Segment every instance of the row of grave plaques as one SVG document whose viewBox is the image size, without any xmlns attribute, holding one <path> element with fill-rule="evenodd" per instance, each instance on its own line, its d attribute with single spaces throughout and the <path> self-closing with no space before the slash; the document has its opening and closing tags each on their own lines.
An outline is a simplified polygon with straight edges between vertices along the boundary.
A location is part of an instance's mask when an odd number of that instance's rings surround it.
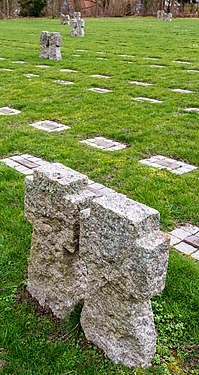
<svg viewBox="0 0 199 375">
<path fill-rule="evenodd" d="M 159 169 L 165 169 L 175 174 L 179 175 L 190 172 L 198 168 L 190 164 L 160 155 L 157 155 L 150 158 L 141 160 L 140 163 L 149 166 Z M 113 141 L 104 137 L 94 137 L 96 138 L 87 139 L 80 142 L 99 149 L 110 151 L 116 151 L 124 149 L 129 146 L 116 141 Z M 70 129 L 70 127 L 50 120 L 46 120 L 42 121 L 39 121 L 35 123 L 29 125 L 37 129 L 42 130 L 49 132 L 59 132 L 65 130 Z M 0 108 L 0 115 L 15 115 L 21 112 L 18 110 L 12 109 L 8 107 Z M 6 159 L 4 162 L 8 161 Z"/>
</svg>

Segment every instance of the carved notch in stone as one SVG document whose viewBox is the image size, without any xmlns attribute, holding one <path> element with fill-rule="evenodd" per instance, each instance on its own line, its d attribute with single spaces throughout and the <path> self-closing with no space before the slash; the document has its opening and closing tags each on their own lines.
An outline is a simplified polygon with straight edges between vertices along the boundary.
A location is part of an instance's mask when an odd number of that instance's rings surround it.
<svg viewBox="0 0 199 375">
<path fill-rule="evenodd" d="M 28 284 L 27 288 L 31 295 L 37 299 L 41 306 L 48 306 L 56 316 L 60 318 L 64 318 L 68 316 L 77 304 L 84 299 L 85 285 L 84 273 L 82 272 L 83 263 L 79 256 L 79 214 L 80 210 L 88 207 L 91 197 L 94 195 L 86 189 L 88 180 L 86 176 L 71 170 L 58 163 L 52 164 L 48 163 L 34 171 L 32 179 L 26 179 L 25 208 L 25 216 L 33 225 L 33 230 L 32 241 L 28 271 Z"/>
</svg>

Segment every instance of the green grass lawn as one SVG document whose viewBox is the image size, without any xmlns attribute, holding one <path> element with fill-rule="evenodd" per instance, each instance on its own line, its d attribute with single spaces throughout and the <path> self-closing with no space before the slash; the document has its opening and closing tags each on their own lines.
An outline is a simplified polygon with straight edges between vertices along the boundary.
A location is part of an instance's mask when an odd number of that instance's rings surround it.
<svg viewBox="0 0 199 375">
<path fill-rule="evenodd" d="M 199 72 L 186 72 L 187 69 L 199 70 L 199 19 L 175 19 L 171 23 L 149 18 L 129 18 L 125 19 L 86 19 L 85 38 L 70 38 L 69 27 L 61 25 L 59 20 L 37 19 L 0 20 L 0 56 L 7 60 L 0 60 L 0 69 L 13 69 L 11 72 L 0 70 L 0 107 L 8 106 L 23 111 L 17 116 L 0 116 L 0 158 L 27 153 L 52 161 L 58 161 L 131 198 L 159 210 L 161 215 L 161 229 L 168 231 L 182 223 L 199 224 L 198 217 L 199 206 L 198 193 L 199 170 L 178 176 L 164 170 L 158 170 L 140 164 L 139 160 L 157 154 L 167 156 L 199 166 L 198 145 L 198 133 L 199 114 L 195 112 L 184 112 L 184 107 L 199 107 Z M 157 352 L 150 370 L 130 370 L 113 364 L 103 356 L 99 350 L 86 342 L 81 331 L 74 332 L 78 315 L 74 317 L 70 327 L 65 323 L 53 320 L 50 315 L 38 310 L 26 297 L 24 290 L 27 277 L 27 265 L 31 239 L 31 227 L 23 217 L 24 176 L 0 163 L 0 272 L 1 280 L 0 291 L 1 322 L 0 364 L 6 361 L 2 374 L 102 375 L 117 374 L 198 374 L 199 368 L 199 267 L 198 262 L 171 250 L 166 289 L 152 301 L 158 335 Z M 62 58 L 60 62 L 39 59 L 39 38 L 41 30 L 60 31 L 63 37 Z M 102 151 L 78 142 L 95 136 L 102 136 L 128 144 L 129 148 L 114 152 Z M 49 119 L 68 125 L 71 129 L 58 133 L 49 133 L 27 126 L 32 122 Z M 133 101 L 137 97 L 147 97 L 164 101 L 160 104 Z M 114 91 L 103 95 L 86 90 L 92 87 L 102 87 Z M 191 94 L 173 93 L 169 88 L 177 88 L 193 90 Z M 146 87 L 129 84 L 133 80 L 155 83 Z M 52 82 L 59 79 L 73 81 L 74 85 L 65 86 Z M 93 74 L 109 75 L 109 79 L 91 78 Z M 64 73 L 59 71 L 64 68 L 78 70 L 78 73 Z M 175 60 L 189 61 L 192 65 L 178 64 Z M 103 56 L 95 52 L 106 52 L 106 60 L 97 60 Z M 26 78 L 27 73 L 39 74 L 40 77 Z M 51 67 L 47 69 L 36 68 L 40 64 L 46 64 Z M 24 60 L 26 64 L 12 64 L 19 60 Z M 164 68 L 149 67 L 154 64 L 163 65 Z M 158 58 L 155 62 L 146 58 Z"/>
</svg>

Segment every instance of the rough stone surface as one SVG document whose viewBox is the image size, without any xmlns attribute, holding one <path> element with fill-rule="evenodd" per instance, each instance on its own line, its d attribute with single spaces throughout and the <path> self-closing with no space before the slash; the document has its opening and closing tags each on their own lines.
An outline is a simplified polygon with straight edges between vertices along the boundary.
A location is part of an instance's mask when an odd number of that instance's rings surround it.
<svg viewBox="0 0 199 375">
<path fill-rule="evenodd" d="M 54 32 L 43 31 L 40 35 L 40 58 L 46 58 L 52 60 L 60 60 L 62 59 L 61 54 L 61 46 L 62 40 L 61 36 L 59 32 Z"/>
<path fill-rule="evenodd" d="M 73 36 L 77 36 L 84 37 L 84 30 L 85 24 L 84 19 L 81 18 L 81 13 L 79 12 L 74 12 L 73 15 L 73 17 L 70 22 L 71 30 L 70 35 Z"/>
<path fill-rule="evenodd" d="M 49 41 L 50 33 L 47 31 L 42 31 L 40 35 L 40 58 L 49 58 Z"/>
<path fill-rule="evenodd" d="M 61 24 L 66 25 L 70 25 L 70 15 L 61 13 L 60 19 L 61 23 Z"/>
<path fill-rule="evenodd" d="M 52 32 L 50 33 L 49 44 L 49 59 L 52 60 L 61 60 L 62 58 L 61 54 L 61 50 L 62 38 L 59 32 Z"/>
<path fill-rule="evenodd" d="M 93 199 L 91 206 L 90 213 L 81 216 L 80 237 L 80 254 L 85 264 L 87 286 L 84 305 L 81 317 L 81 323 L 87 339 L 93 342 L 102 349 L 116 363 L 122 363 L 130 367 L 139 366 L 146 367 L 150 365 L 150 361 L 155 353 L 155 330 L 150 302 L 150 298 L 164 288 L 166 274 L 168 254 L 168 242 L 166 236 L 159 231 L 159 212 L 133 201 L 120 194 L 113 194 Z"/>
<path fill-rule="evenodd" d="M 87 177 L 76 172 L 57 163 L 52 164 L 48 163 L 43 167 L 39 168 L 33 173 L 33 180 L 26 180 L 25 206 L 25 216 L 33 225 L 33 231 L 30 258 L 28 269 L 28 289 L 32 296 L 36 298 L 42 306 L 48 306 L 57 317 L 64 318 L 68 316 L 73 309 L 84 297 L 85 284 L 84 275 L 82 271 L 83 265 L 78 253 L 79 231 L 79 211 L 87 207 L 93 194 L 86 189 L 88 180 Z"/>
<path fill-rule="evenodd" d="M 34 171 L 33 176 L 26 177 L 25 202 L 25 216 L 33 225 L 32 243 L 28 271 L 28 289 L 32 296 L 36 298 L 42 306 L 49 307 L 58 318 L 67 318 L 78 302 L 85 301 L 81 316 L 81 323 L 87 339 L 99 346 L 115 363 L 121 363 L 130 367 L 140 366 L 145 367 L 149 366 L 155 353 L 156 336 L 150 299 L 164 288 L 166 275 L 169 246 L 169 238 L 159 230 L 159 213 L 155 210 L 129 199 L 125 196 L 91 180 L 85 176 L 70 169 L 58 163 L 47 163 Z M 103 137 L 99 137 L 101 142 L 105 142 Z"/>
<path fill-rule="evenodd" d="M 164 8 L 163 10 L 158 10 L 157 13 L 157 19 L 160 19 L 166 21 L 166 20 L 171 21 L 172 21 L 172 13 L 169 13 L 165 12 Z"/>
</svg>

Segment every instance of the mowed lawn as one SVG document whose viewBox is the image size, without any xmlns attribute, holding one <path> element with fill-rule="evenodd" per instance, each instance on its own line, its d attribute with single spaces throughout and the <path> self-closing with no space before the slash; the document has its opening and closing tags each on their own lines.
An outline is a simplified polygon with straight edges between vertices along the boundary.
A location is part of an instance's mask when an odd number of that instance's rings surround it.
<svg viewBox="0 0 199 375">
<path fill-rule="evenodd" d="M 199 112 L 186 112 L 184 108 L 199 108 L 199 19 L 175 19 L 170 23 L 151 18 L 123 18 L 117 19 L 86 19 L 85 38 L 70 38 L 68 26 L 63 26 L 58 19 L 25 19 L 0 21 L 0 45 L 0 62 L 0 107 L 10 107 L 22 111 L 18 115 L 0 116 L 0 159 L 18 154 L 31 154 L 52 162 L 56 161 L 87 175 L 92 179 L 128 196 L 160 211 L 162 230 L 169 231 L 183 223 L 199 224 L 199 169 L 178 176 L 168 171 L 155 169 L 141 164 L 139 160 L 158 154 L 199 166 L 198 139 Z M 157 353 L 153 361 L 153 368 L 146 370 L 134 370 L 114 365 L 95 347 L 86 342 L 78 325 L 78 312 L 69 323 L 56 321 L 48 314 L 38 309 L 26 296 L 27 267 L 31 238 L 31 226 L 23 219 L 24 176 L 0 163 L 0 320 L 1 331 L 0 354 L 0 366 L 3 374 L 101 375 L 146 374 L 199 374 L 199 263 L 171 249 L 166 289 L 153 299 L 153 304 L 157 333 Z M 63 37 L 62 61 L 40 60 L 39 55 L 39 38 L 41 30 L 58 31 Z M 129 145 L 126 149 L 113 152 L 93 148 L 79 141 L 97 136 L 102 136 Z M 50 133 L 33 128 L 28 125 L 40 120 L 51 120 L 67 125 L 70 129 L 60 132 Z M 133 100 L 138 97 L 144 97 L 159 100 L 163 103 L 151 103 Z M 87 90 L 94 87 L 103 88 L 113 91 L 103 94 Z M 140 81 L 154 84 L 149 86 L 132 85 L 129 81 Z M 70 85 L 59 84 L 53 80 L 61 80 L 75 82 Z M 181 89 L 194 91 L 190 93 L 174 92 L 170 89 Z M 72 69 L 78 72 L 61 72 L 60 69 Z M 34 74 L 40 77 L 27 78 L 24 74 Z M 91 75 L 105 75 L 110 78 L 96 78 Z M 37 68 L 41 64 L 49 65 L 46 69 Z M 25 60 L 26 64 L 12 63 Z"/>
</svg>

